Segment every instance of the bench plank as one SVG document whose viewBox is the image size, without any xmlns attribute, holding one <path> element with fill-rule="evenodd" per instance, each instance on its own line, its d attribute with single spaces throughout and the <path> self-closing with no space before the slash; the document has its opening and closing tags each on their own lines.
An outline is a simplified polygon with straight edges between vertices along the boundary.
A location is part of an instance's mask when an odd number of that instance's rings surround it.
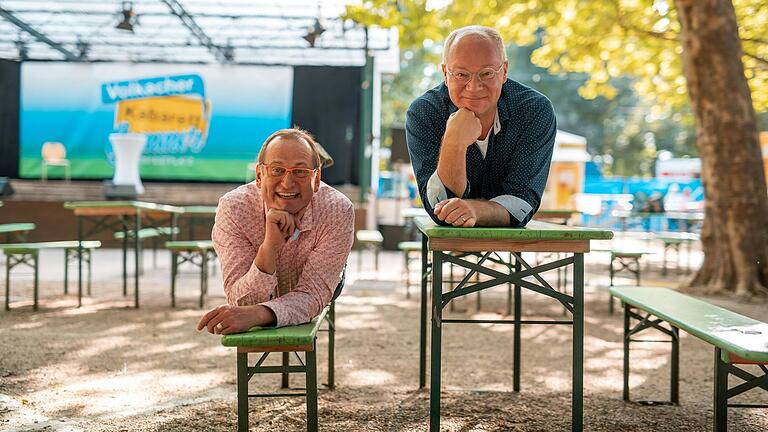
<svg viewBox="0 0 768 432">
<path fill-rule="evenodd" d="M 167 241 L 165 244 L 165 248 L 173 250 L 208 250 L 213 249 L 213 241 L 209 240 L 197 240 L 195 241 Z"/>
<path fill-rule="evenodd" d="M 4 251 L 6 255 L 8 254 L 27 253 L 33 251 L 38 251 L 42 249 L 54 249 L 58 248 L 65 249 L 69 249 L 78 248 L 78 240 L 73 240 L 71 241 L 59 241 L 45 242 L 23 243 L 0 244 L 0 250 Z M 91 249 L 98 248 L 102 245 L 100 241 L 83 241 L 81 246 L 85 249 Z"/>
<path fill-rule="evenodd" d="M 36 225 L 33 223 L 7 223 L 5 224 L 0 224 L 0 233 L 7 233 L 23 231 L 30 231 L 35 229 Z"/>
<path fill-rule="evenodd" d="M 277 328 L 268 328 L 256 327 L 246 332 L 222 336 L 221 341 L 222 345 L 230 347 L 261 347 L 290 346 L 300 346 L 311 345 L 322 322 L 329 309 L 327 306 L 320 314 L 308 323 L 301 325 Z"/>
<path fill-rule="evenodd" d="M 667 288 L 656 287 L 616 286 L 610 288 L 610 293 L 625 302 L 648 312 L 678 328 L 719 348 L 747 360 L 761 363 L 768 362 L 768 324 L 739 314 Z"/>
<path fill-rule="evenodd" d="M 159 227 L 157 228 L 151 227 L 139 229 L 139 238 L 141 239 L 157 237 L 163 235 L 167 236 L 173 234 L 178 234 L 180 230 L 177 226 L 172 229 L 169 227 Z M 114 239 L 123 239 L 126 234 L 122 231 L 117 231 L 114 235 Z M 133 238 L 134 234 L 134 230 L 130 230 L 127 232 L 129 238 Z"/>
</svg>

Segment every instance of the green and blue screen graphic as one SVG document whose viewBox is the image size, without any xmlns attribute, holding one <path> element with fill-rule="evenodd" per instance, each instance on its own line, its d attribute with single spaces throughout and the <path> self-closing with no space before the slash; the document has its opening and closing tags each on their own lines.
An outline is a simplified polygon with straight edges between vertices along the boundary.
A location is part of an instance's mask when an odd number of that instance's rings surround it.
<svg viewBox="0 0 768 432">
<path fill-rule="evenodd" d="M 111 133 L 142 133 L 148 137 L 140 163 L 141 177 L 145 179 L 204 181 L 243 181 L 247 175 L 247 165 L 254 161 L 262 142 L 275 130 L 291 126 L 293 71 L 291 67 L 190 65 L 26 63 L 22 65 L 21 115 L 20 128 L 21 151 L 20 176 L 26 178 L 40 178 L 41 148 L 44 142 L 55 141 L 64 143 L 70 161 L 72 178 L 87 179 L 110 178 L 114 172 L 114 153 L 108 138 Z M 49 177 L 56 178 L 56 173 L 52 168 Z"/>
</svg>

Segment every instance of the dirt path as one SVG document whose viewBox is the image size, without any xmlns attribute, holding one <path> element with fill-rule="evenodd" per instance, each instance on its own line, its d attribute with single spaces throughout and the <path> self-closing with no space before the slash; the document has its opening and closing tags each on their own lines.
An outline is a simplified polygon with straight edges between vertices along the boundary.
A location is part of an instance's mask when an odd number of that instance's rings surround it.
<svg viewBox="0 0 768 432">
<path fill-rule="evenodd" d="M 95 296 L 80 310 L 73 308 L 73 296 L 63 297 L 54 275 L 43 281 L 43 310 L 34 314 L 28 306 L 0 314 L 0 431 L 235 431 L 235 353 L 219 345 L 218 337 L 196 332 L 194 326 L 202 312 L 193 309 L 196 283 L 191 275 L 182 286 L 182 310 L 167 307 L 167 268 L 149 269 L 142 283 L 142 307 L 138 310 L 121 307 L 131 302 L 120 295 L 121 286 L 110 273 L 95 281 Z M 357 280 L 354 272 L 337 308 L 337 390 L 321 390 L 319 405 L 320 425 L 325 431 L 426 431 L 429 408 L 428 392 L 418 390 L 418 295 L 406 301 L 397 270 L 380 274 L 381 281 Z M 443 431 L 570 431 L 570 327 L 527 326 L 523 333 L 522 393 L 511 393 L 511 326 L 455 325 L 444 328 L 443 386 Z M 712 348 L 685 334 L 681 341 L 680 406 L 643 406 L 621 402 L 622 351 L 620 314 L 608 315 L 605 290 L 588 285 L 586 299 L 585 372 L 585 431 L 705 431 L 711 429 Z M 632 352 L 632 398 L 664 399 L 668 396 L 668 344 L 639 344 Z M 303 431 L 305 414 L 303 398 L 260 400 L 251 401 L 251 428 L 260 431 Z M 768 431 L 768 410 L 733 410 L 729 411 L 730 431 Z M 474 297 L 461 301 L 456 316 L 498 317 L 504 307 L 504 289 L 485 293 L 483 313 L 474 312 Z M 561 308 L 534 294 L 524 295 L 524 316 L 562 319 Z M 735 310 L 766 321 L 766 304 L 750 305 L 711 299 Z M 319 378 L 324 383 L 327 375 L 325 335 L 320 337 L 318 358 Z M 279 377 L 261 377 L 251 391 L 277 389 Z M 738 400 L 768 403 L 768 393 L 752 391 Z M 31 290 L 29 282 L 20 282 L 14 293 L 21 299 Z M 401 257 L 392 254 L 382 268 L 394 268 Z M 221 296 L 208 299 L 209 306 L 224 302 Z M 300 376 L 291 383 L 302 386 Z"/>
</svg>

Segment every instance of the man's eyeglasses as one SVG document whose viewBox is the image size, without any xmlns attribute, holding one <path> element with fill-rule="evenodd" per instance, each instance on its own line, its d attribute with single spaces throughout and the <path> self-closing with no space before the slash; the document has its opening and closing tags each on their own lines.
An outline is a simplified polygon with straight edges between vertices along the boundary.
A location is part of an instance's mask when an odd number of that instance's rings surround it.
<svg viewBox="0 0 768 432">
<path fill-rule="evenodd" d="M 293 168 L 286 167 L 276 164 L 259 164 L 264 167 L 267 173 L 271 177 L 280 178 L 284 177 L 287 173 L 291 173 L 292 176 L 297 179 L 308 179 L 318 169 L 313 169 L 301 167 L 291 167 Z"/>
<path fill-rule="evenodd" d="M 498 69 L 489 68 L 485 68 L 475 73 L 473 73 L 463 70 L 457 70 L 453 71 L 446 69 L 447 74 L 459 83 L 465 85 L 471 81 L 472 77 L 476 75 L 478 80 L 484 83 L 489 83 L 496 78 L 498 74 L 502 71 L 504 64 L 502 64 Z"/>
</svg>

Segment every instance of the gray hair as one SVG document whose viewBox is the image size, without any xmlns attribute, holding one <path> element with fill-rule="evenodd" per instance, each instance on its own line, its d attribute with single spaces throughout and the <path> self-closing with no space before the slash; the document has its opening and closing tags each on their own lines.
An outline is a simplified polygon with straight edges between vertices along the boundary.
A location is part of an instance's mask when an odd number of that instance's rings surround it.
<svg viewBox="0 0 768 432">
<path fill-rule="evenodd" d="M 310 133 L 297 127 L 278 130 L 268 137 L 262 145 L 257 157 L 257 161 L 261 164 L 265 162 L 268 145 L 273 141 L 279 138 L 288 138 L 305 142 L 310 147 L 312 160 L 313 164 L 313 168 L 320 168 L 322 163 L 322 155 L 318 148 L 318 145 Z"/>
<path fill-rule="evenodd" d="M 503 40 L 499 32 L 495 29 L 488 27 L 476 25 L 472 25 L 457 29 L 451 32 L 445 41 L 443 49 L 442 63 L 446 64 L 448 55 L 453 46 L 466 36 L 471 36 L 486 40 L 494 45 L 503 61 L 507 61 Z"/>
</svg>

